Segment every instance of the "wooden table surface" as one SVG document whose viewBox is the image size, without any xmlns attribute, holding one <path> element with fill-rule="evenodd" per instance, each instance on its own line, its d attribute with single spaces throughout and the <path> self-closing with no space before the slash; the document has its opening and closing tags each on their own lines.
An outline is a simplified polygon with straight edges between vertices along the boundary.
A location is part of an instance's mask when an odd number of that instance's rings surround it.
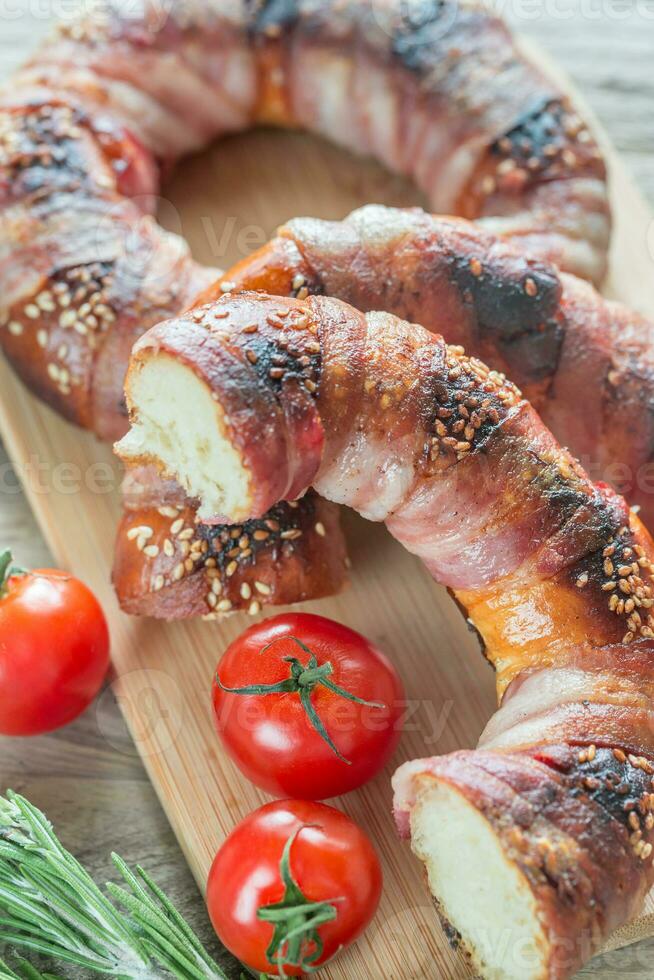
<svg viewBox="0 0 654 980">
<path fill-rule="evenodd" d="M 200 897 L 123 724 L 109 688 L 81 720 L 59 733 L 35 740 L 0 740 L 0 792 L 9 787 L 24 793 L 50 815 L 63 840 L 102 882 L 110 873 L 108 853 L 115 848 L 130 862 L 140 861 L 168 891 L 204 939 L 211 944 L 212 936 Z M 538 41 L 572 75 L 654 206 L 654 0 L 514 0 L 495 4 L 519 30 Z M 47 565 L 51 559 L 0 442 L 0 545 L 11 547 L 21 565 Z M 37 36 L 45 32 L 51 16 L 71 9 L 71 0 L 0 0 L 0 79 L 31 50 Z M 654 939 L 595 959 L 579 976 L 607 979 L 654 977 Z M 396 980 L 400 978 L 371 976 L 371 980 Z M 81 976 L 71 969 L 69 977 Z"/>
</svg>

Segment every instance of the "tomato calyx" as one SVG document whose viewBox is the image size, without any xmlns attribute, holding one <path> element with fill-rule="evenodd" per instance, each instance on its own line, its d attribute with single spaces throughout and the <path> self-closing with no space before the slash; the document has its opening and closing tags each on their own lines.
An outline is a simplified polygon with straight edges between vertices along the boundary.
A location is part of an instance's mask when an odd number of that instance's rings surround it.
<svg viewBox="0 0 654 980">
<path fill-rule="evenodd" d="M 308 900 L 293 877 L 290 866 L 291 849 L 299 834 L 310 825 L 302 825 L 290 836 L 285 845 L 280 862 L 280 876 L 285 888 L 284 897 L 278 902 L 258 908 L 257 917 L 273 925 L 274 933 L 266 952 L 269 962 L 277 967 L 282 978 L 286 976 L 284 968 L 290 966 L 299 968 L 306 973 L 313 973 L 319 968 L 313 965 L 322 956 L 324 945 L 318 930 L 324 924 L 335 920 L 337 916 L 336 903 L 344 899 L 338 898 L 314 902 Z"/>
<path fill-rule="evenodd" d="M 28 574 L 26 569 L 13 565 L 13 555 L 9 548 L 0 553 L 0 599 L 4 598 L 8 591 L 8 584 L 11 578 L 17 576 L 22 576 Z"/>
<path fill-rule="evenodd" d="M 226 693 L 241 695 L 264 695 L 280 693 L 297 693 L 309 720 L 316 731 L 343 763 L 350 765 L 350 761 L 342 755 L 328 733 L 312 702 L 311 695 L 314 689 L 321 685 L 341 697 L 363 706 L 381 709 L 387 707 L 383 702 L 368 701 L 349 692 L 329 679 L 334 670 L 330 661 L 319 664 L 317 657 L 299 638 L 291 635 L 277 637 L 261 649 L 260 654 L 264 653 L 280 640 L 290 640 L 299 646 L 310 658 L 305 666 L 298 658 L 291 656 L 284 657 L 283 662 L 290 664 L 290 677 L 274 684 L 250 685 L 237 688 L 230 688 L 223 685 L 217 672 L 216 682 L 220 689 Z"/>
</svg>

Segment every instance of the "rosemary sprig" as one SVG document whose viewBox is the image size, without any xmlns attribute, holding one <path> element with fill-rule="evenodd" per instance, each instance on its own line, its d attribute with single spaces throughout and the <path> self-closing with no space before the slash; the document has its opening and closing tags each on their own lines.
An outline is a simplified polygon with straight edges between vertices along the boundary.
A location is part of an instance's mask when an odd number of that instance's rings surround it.
<svg viewBox="0 0 654 980">
<path fill-rule="evenodd" d="M 99 889 L 83 866 L 61 845 L 45 815 L 20 795 L 9 792 L 6 797 L 0 797 L 0 937 L 8 946 L 30 950 L 57 961 L 123 980 L 153 980 L 172 976 L 182 980 L 228 980 L 227 974 L 211 957 L 181 915 L 142 868 L 132 871 L 118 855 L 111 855 L 125 885 L 108 884 L 105 892 Z M 17 957 L 14 970 L 0 959 L 0 980 L 60 980 L 50 974 L 41 974 L 30 963 Z"/>
</svg>

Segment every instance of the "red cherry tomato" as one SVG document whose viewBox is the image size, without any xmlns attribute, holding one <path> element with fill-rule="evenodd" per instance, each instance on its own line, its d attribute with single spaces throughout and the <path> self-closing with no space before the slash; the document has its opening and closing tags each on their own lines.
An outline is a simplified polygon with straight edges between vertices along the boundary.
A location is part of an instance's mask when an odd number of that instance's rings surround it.
<svg viewBox="0 0 654 980">
<path fill-rule="evenodd" d="M 272 794 L 307 799 L 322 799 L 346 793 L 368 781 L 384 766 L 398 743 L 405 704 L 402 683 L 388 659 L 360 634 L 330 619 L 305 613 L 283 614 L 249 628 L 228 648 L 218 666 L 213 685 L 213 702 L 217 729 L 230 755 L 249 780 Z"/>
<path fill-rule="evenodd" d="M 232 953 L 253 970 L 274 975 L 301 976 L 304 967 L 317 967 L 354 941 L 368 925 L 378 905 L 383 880 L 376 852 L 364 832 L 343 813 L 323 804 L 305 801 L 276 801 L 257 809 L 235 828 L 219 850 L 210 871 L 207 893 L 208 912 L 218 937 Z M 287 939 L 290 927 L 301 925 L 295 939 Z M 306 923 L 310 916 L 315 924 Z"/>
<path fill-rule="evenodd" d="M 72 721 L 89 705 L 101 686 L 109 665 L 109 635 L 105 618 L 97 599 L 83 583 L 62 571 L 47 569 L 16 574 L 11 567 L 11 555 L 7 551 L 0 556 L 0 735 L 34 735 L 54 730 Z"/>
</svg>

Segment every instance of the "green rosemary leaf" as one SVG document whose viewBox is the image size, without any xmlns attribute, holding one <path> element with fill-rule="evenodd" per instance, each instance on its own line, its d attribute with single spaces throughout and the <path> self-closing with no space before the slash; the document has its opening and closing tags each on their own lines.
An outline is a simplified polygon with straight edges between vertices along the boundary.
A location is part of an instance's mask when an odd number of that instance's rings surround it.
<svg viewBox="0 0 654 980">
<path fill-rule="evenodd" d="M 3 941 L 9 945 L 19 948 L 28 949 L 50 958 L 56 959 L 76 965 L 92 971 L 109 975 L 113 972 L 104 961 L 95 961 L 89 957 L 77 954 L 63 947 L 23 935 L 19 933 L 8 933 L 3 935 Z"/>
<path fill-rule="evenodd" d="M 156 930 L 153 930 L 153 941 L 149 947 L 153 957 L 175 975 L 186 980 L 206 980 L 208 975 L 205 970 L 197 968 L 194 963 L 187 958 L 174 943 L 169 942 L 165 937 L 156 934 Z"/>
<path fill-rule="evenodd" d="M 45 980 L 45 976 L 24 959 L 17 957 L 15 959 L 17 968 L 21 972 L 17 972 L 8 965 L 4 960 L 0 959 L 0 980 Z"/>
<path fill-rule="evenodd" d="M 209 966 L 214 966 L 213 961 L 193 931 L 165 894 L 144 870 L 141 866 L 137 866 L 137 872 L 147 887 L 155 896 L 170 920 L 175 924 L 181 933 L 189 942 L 198 956 Z"/>
<path fill-rule="evenodd" d="M 155 953 L 159 946 L 167 955 L 177 959 L 181 972 L 179 976 L 202 980 L 207 974 L 196 970 L 193 960 L 188 959 L 184 945 L 176 944 L 177 937 L 174 931 L 151 904 L 141 902 L 119 886 L 110 883 L 107 887 L 113 898 L 127 909 L 132 919 L 149 940 L 149 948 L 151 952 L 154 943 Z"/>
<path fill-rule="evenodd" d="M 21 957 L 17 956 L 13 959 L 15 960 L 16 970 L 11 969 L 3 960 L 0 960 L 0 980 L 63 980 L 63 978 L 47 973 L 42 973 L 36 969 L 33 965 Z"/>
</svg>

